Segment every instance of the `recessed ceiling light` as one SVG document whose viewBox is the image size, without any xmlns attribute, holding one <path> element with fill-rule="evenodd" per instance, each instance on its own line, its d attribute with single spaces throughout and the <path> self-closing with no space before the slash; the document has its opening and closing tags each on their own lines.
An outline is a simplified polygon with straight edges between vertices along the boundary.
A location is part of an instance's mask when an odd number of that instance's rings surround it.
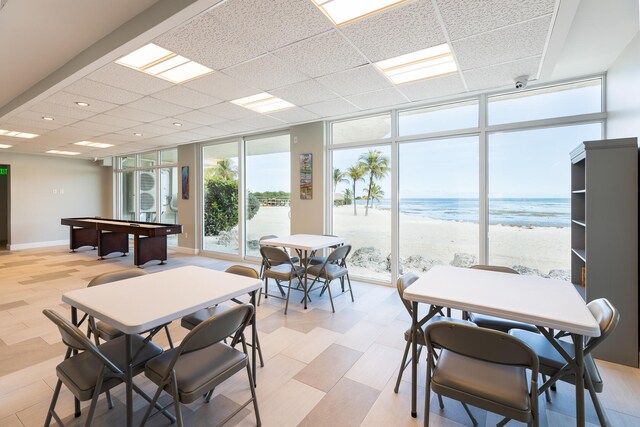
<svg viewBox="0 0 640 427">
<path fill-rule="evenodd" d="M 85 141 L 80 141 L 73 144 L 77 145 L 86 146 L 98 148 L 106 148 L 114 146 L 112 145 L 114 144 L 101 143 L 97 142 Z"/>
<path fill-rule="evenodd" d="M 90 106 L 90 104 L 85 102 L 75 102 L 76 105 L 77 103 L 77 105 L 82 107 L 86 107 Z"/>
<path fill-rule="evenodd" d="M 196 62 L 154 44 L 150 43 L 116 61 L 118 64 L 159 77 L 177 84 L 189 81 L 213 72 L 213 70 Z"/>
<path fill-rule="evenodd" d="M 56 150 L 50 150 L 45 152 L 51 154 L 72 155 L 71 156 L 75 155 L 79 155 L 81 153 L 77 152 L 64 151 Z"/>
<path fill-rule="evenodd" d="M 43 116 L 42 119 L 46 121 L 53 121 L 54 119 L 55 118 Z"/>
<path fill-rule="evenodd" d="M 378 62 L 374 64 L 395 84 L 400 84 L 456 72 L 457 68 L 448 44 L 443 44 L 434 47 L 414 52 Z"/>
<path fill-rule="evenodd" d="M 0 136 L 7 136 L 20 138 L 31 139 L 39 136 L 40 135 L 23 132 L 4 130 L 0 129 Z"/>
<path fill-rule="evenodd" d="M 181 123 L 176 122 L 172 124 L 177 127 L 181 127 L 182 125 L 182 123 Z"/>
<path fill-rule="evenodd" d="M 370 15 L 390 8 L 406 2 L 407 0 L 327 0 L 313 0 L 318 7 L 337 25 L 342 25 Z"/>
<path fill-rule="evenodd" d="M 2 144 L 0 144 L 0 149 L 4 149 L 12 147 L 12 145 Z"/>
<path fill-rule="evenodd" d="M 144 135 L 141 133 L 133 133 L 134 136 L 137 136 L 140 137 Z"/>
<path fill-rule="evenodd" d="M 261 113 L 273 112 L 290 108 L 295 107 L 295 105 L 274 96 L 265 92 L 259 94 L 235 100 L 231 101 L 232 103 L 252 110 Z"/>
</svg>

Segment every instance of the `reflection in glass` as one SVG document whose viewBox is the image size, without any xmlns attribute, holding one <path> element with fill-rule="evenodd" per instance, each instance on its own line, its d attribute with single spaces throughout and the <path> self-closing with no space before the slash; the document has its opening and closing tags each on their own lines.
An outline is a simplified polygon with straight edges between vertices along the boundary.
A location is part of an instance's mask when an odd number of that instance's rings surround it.
<svg viewBox="0 0 640 427">
<path fill-rule="evenodd" d="M 151 167 L 156 165 L 157 156 L 157 152 L 152 152 L 148 153 L 143 153 L 139 155 L 139 163 L 140 161 L 139 167 L 145 168 L 146 167 Z"/>
<path fill-rule="evenodd" d="M 121 187 L 120 190 L 121 198 L 119 219 L 135 221 L 135 174 L 132 170 L 131 172 L 122 172 L 120 182 Z"/>
<path fill-rule="evenodd" d="M 399 239 L 400 273 L 412 272 L 419 274 L 427 271 L 434 265 L 452 265 L 462 267 L 467 267 L 479 263 L 479 164 L 478 137 L 467 137 L 424 141 L 399 144 Z"/>
<path fill-rule="evenodd" d="M 167 224 L 174 224 L 178 223 L 178 170 L 176 166 L 172 168 L 164 168 L 160 169 L 160 192 L 161 214 L 160 222 Z M 177 235 L 167 235 L 167 242 L 169 246 L 177 246 Z"/>
<path fill-rule="evenodd" d="M 442 105 L 426 108 L 405 111 L 399 112 L 399 119 L 398 123 L 400 136 L 405 136 L 452 130 L 478 127 L 478 117 L 479 113 L 477 100 L 458 103 Z"/>
</svg>

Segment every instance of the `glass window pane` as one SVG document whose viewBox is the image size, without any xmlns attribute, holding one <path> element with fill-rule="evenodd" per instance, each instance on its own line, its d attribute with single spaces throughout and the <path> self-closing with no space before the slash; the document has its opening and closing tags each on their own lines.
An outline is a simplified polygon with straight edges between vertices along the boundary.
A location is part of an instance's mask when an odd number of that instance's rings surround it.
<svg viewBox="0 0 640 427">
<path fill-rule="evenodd" d="M 119 175 L 121 176 L 120 183 L 121 187 L 120 192 L 121 197 L 120 206 L 119 219 L 135 221 L 135 176 L 133 170 L 129 172 L 124 172 Z"/>
<path fill-rule="evenodd" d="M 177 166 L 172 168 L 164 168 L 160 169 L 160 181 L 161 215 L 160 222 L 166 224 L 176 224 L 178 217 L 178 170 Z M 169 246 L 177 246 L 177 235 L 167 235 L 167 242 Z"/>
<path fill-rule="evenodd" d="M 204 216 L 204 233 L 203 246 L 204 250 L 235 254 L 239 254 L 238 233 L 238 142 L 232 142 L 208 146 L 203 148 Z"/>
<path fill-rule="evenodd" d="M 332 123 L 332 144 L 339 144 L 352 142 L 382 140 L 380 139 L 390 138 L 391 134 L 391 119 L 389 113 L 384 115 L 376 116 Z"/>
<path fill-rule="evenodd" d="M 290 134 L 246 140 L 246 191 L 247 197 L 245 202 L 246 212 L 246 254 L 250 256 L 259 256 L 259 238 L 266 235 L 276 235 L 281 236 L 290 234 L 290 193 L 291 177 Z"/>
<path fill-rule="evenodd" d="M 601 79 L 594 79 L 585 81 L 503 95 L 489 97 L 488 104 L 488 124 L 492 125 L 575 115 L 602 112 L 601 93 Z"/>
<path fill-rule="evenodd" d="M 399 112 L 399 136 L 405 136 L 452 130 L 478 127 L 478 121 L 479 113 L 477 101 L 457 103 Z"/>
<path fill-rule="evenodd" d="M 162 165 L 171 164 L 177 164 L 177 149 L 173 148 L 175 149 L 164 150 L 160 152 L 161 156 L 161 163 Z"/>
<path fill-rule="evenodd" d="M 410 272 L 420 274 L 427 271 L 434 265 L 449 265 L 466 267 L 479 263 L 479 159 L 478 136 L 405 143 L 399 145 L 399 239 L 400 273 Z"/>
<path fill-rule="evenodd" d="M 129 156 L 124 156 L 119 158 L 120 162 L 120 168 L 124 169 L 127 168 L 135 168 L 136 166 L 135 159 L 135 155 L 131 155 Z"/>
<path fill-rule="evenodd" d="M 140 163 L 139 167 L 151 167 L 156 165 L 157 156 L 157 152 L 152 152 L 150 153 L 144 153 L 139 155 Z"/>
<path fill-rule="evenodd" d="M 157 222 L 157 205 L 156 201 L 157 193 L 156 189 L 157 181 L 156 170 L 149 170 L 147 171 L 139 171 L 139 198 L 138 202 L 139 212 L 139 221 L 152 222 Z"/>
<path fill-rule="evenodd" d="M 333 234 L 347 239 L 352 246 L 349 264 L 349 274 L 378 279 L 391 280 L 391 272 L 389 260 L 391 248 L 391 222 L 390 199 L 391 195 L 390 146 L 382 146 L 332 151 L 332 162 L 334 170 L 341 172 L 333 174 L 338 178 L 342 174 L 342 178 L 336 179 L 333 212 Z"/>
<path fill-rule="evenodd" d="M 595 123 L 494 134 L 489 135 L 488 151 L 489 201 L 489 264 L 512 267 L 521 273 L 570 280 L 570 159 L 569 154 L 581 141 L 601 139 L 601 124 Z"/>
</svg>

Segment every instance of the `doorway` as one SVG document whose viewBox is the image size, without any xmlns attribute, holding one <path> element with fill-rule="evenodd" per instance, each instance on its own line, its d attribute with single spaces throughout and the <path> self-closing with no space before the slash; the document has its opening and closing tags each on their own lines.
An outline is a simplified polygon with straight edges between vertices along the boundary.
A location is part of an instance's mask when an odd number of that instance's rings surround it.
<svg viewBox="0 0 640 427">
<path fill-rule="evenodd" d="M 7 245 L 9 241 L 9 236 L 10 228 L 9 224 L 10 212 L 10 189 L 9 185 L 10 173 L 10 165 L 0 165 L 0 251 L 7 250 Z"/>
</svg>

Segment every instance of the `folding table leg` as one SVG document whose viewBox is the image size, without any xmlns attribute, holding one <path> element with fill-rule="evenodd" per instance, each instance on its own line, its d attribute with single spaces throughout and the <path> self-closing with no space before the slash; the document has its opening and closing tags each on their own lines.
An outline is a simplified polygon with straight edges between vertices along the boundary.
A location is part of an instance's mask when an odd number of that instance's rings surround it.
<svg viewBox="0 0 640 427">
<path fill-rule="evenodd" d="M 133 423 L 133 401 L 132 372 L 133 374 L 132 365 L 132 346 L 131 335 L 127 334 L 126 333 L 125 338 L 126 357 L 125 358 L 126 362 L 125 369 L 126 401 L 126 413 L 127 427 L 132 427 Z"/>
<path fill-rule="evenodd" d="M 583 336 L 576 334 L 572 334 L 572 338 L 575 350 L 575 360 L 576 364 L 575 375 L 576 399 L 576 425 L 580 427 L 585 426 L 584 401 L 584 359 Z"/>
<path fill-rule="evenodd" d="M 74 396 L 74 415 L 76 418 L 81 416 L 81 414 L 80 401 L 76 398 Z M 71 309 L 72 324 L 75 326 L 78 326 L 78 323 L 77 308 L 72 306 Z M 77 355 L 79 351 L 74 349 L 72 352 L 73 355 Z"/>
<path fill-rule="evenodd" d="M 412 302 L 412 362 L 411 360 L 412 368 L 412 377 L 411 410 L 411 415 L 413 418 L 417 418 L 417 411 L 416 407 L 417 395 L 417 364 L 418 360 L 417 349 L 417 343 L 418 335 L 417 337 L 418 321 L 418 302 Z"/>
<path fill-rule="evenodd" d="M 257 326 L 256 321 L 257 317 L 256 306 L 256 295 L 257 291 L 253 291 L 251 294 L 251 303 L 254 307 L 254 311 L 252 320 L 251 325 L 252 323 L 252 365 L 253 369 L 252 371 L 254 386 L 257 386 L 256 381 L 256 373 L 257 369 L 256 362 L 256 357 L 257 337 Z"/>
</svg>

